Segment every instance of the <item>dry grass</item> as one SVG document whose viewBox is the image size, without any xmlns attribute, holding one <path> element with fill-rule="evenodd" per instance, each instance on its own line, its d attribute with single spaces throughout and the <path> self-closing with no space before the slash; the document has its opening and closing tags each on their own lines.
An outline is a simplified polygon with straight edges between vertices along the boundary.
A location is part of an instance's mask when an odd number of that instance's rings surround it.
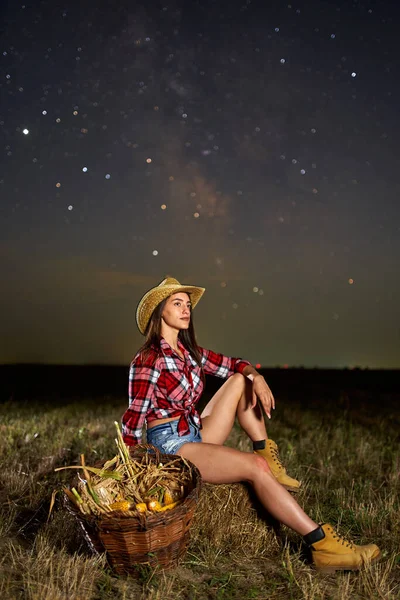
<svg viewBox="0 0 400 600">
<path fill-rule="evenodd" d="M 326 576 L 316 573 L 298 536 L 275 522 L 262 511 L 246 486 L 241 484 L 204 487 L 193 525 L 189 551 L 179 567 L 165 572 L 142 567 L 130 578 L 115 577 L 102 557 L 91 557 L 74 520 L 58 506 L 48 522 L 47 517 L 52 490 L 72 477 L 68 471 L 54 472 L 54 468 L 78 462 L 83 451 L 88 464 L 115 455 L 113 421 L 119 419 L 125 407 L 125 400 L 78 399 L 65 404 L 32 402 L 8 403 L 0 406 L 1 433 L 0 438 L 0 595 L 1 599 L 58 600 L 100 600 L 253 599 L 377 599 L 394 600 L 400 597 L 400 536 L 398 416 L 394 409 L 374 415 L 375 405 L 358 413 L 341 406 L 310 405 L 306 408 L 295 401 L 280 404 L 270 429 L 291 472 L 303 480 L 303 490 L 298 500 L 315 520 L 337 522 L 341 532 L 360 542 L 375 541 L 383 549 L 383 559 L 379 564 L 360 573 L 342 573 Z M 244 450 L 250 450 L 249 441 L 236 427 L 227 443 Z"/>
</svg>

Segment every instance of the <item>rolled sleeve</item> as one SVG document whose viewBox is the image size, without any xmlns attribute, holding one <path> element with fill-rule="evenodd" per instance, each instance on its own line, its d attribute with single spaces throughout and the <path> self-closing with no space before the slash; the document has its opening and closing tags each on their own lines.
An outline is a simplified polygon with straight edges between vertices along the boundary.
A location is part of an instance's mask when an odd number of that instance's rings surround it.
<svg viewBox="0 0 400 600">
<path fill-rule="evenodd" d="M 246 367 L 247 366 L 251 366 L 251 363 L 248 361 L 241 359 L 232 359 L 235 360 L 235 364 L 234 368 L 235 372 L 237 372 L 243 374 L 243 372 Z"/>
<path fill-rule="evenodd" d="M 213 375 L 225 379 L 236 373 L 242 373 L 246 366 L 251 365 L 248 361 L 238 358 L 228 357 L 222 354 L 213 352 L 213 351 L 201 348 L 202 358 L 202 366 L 206 374 Z"/>
</svg>

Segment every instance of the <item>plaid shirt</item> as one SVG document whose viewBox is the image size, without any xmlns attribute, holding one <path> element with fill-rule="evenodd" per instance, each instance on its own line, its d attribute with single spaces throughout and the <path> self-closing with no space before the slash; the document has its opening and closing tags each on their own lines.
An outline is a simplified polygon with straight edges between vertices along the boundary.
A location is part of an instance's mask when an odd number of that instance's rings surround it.
<svg viewBox="0 0 400 600">
<path fill-rule="evenodd" d="M 129 406 L 122 418 L 122 432 L 125 443 L 129 446 L 141 443 L 143 425 L 156 419 L 179 418 L 178 431 L 180 437 L 189 433 L 189 418 L 201 428 L 200 416 L 195 407 L 202 394 L 204 386 L 201 369 L 178 339 L 178 346 L 183 354 L 183 359 L 172 349 L 165 339 L 161 338 L 160 343 L 161 353 L 153 350 L 144 361 L 139 353 L 134 358 L 130 366 L 129 383 Z M 202 358 L 201 362 L 204 373 L 227 379 L 236 372 L 242 373 L 249 362 L 238 358 L 230 358 L 212 351 L 200 348 Z"/>
</svg>

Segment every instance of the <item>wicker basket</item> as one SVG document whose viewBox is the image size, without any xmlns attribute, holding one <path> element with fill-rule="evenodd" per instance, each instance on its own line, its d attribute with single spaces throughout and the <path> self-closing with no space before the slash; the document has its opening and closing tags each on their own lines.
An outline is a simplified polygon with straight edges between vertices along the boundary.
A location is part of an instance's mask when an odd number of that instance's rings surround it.
<svg viewBox="0 0 400 600">
<path fill-rule="evenodd" d="M 106 515 L 100 517 L 82 514 L 70 501 L 66 495 L 64 499 L 64 503 L 69 512 L 76 518 L 83 530 L 84 536 L 89 546 L 94 553 L 106 552 L 108 561 L 117 574 L 125 574 L 133 571 L 138 564 L 147 564 L 154 567 L 170 568 L 176 565 L 185 552 L 189 541 L 189 529 L 199 495 L 202 481 L 199 471 L 191 462 L 181 460 L 182 471 L 190 472 L 192 483 L 192 487 L 182 503 L 172 510 L 158 514 L 154 513 L 145 515 L 141 514 L 125 516 L 121 513 L 112 516 Z M 175 455 L 161 454 L 153 447 L 142 445 L 131 449 L 131 455 L 136 460 L 144 459 L 145 453 L 150 453 L 150 460 L 167 464 L 172 460 L 176 461 L 179 457 Z"/>
</svg>

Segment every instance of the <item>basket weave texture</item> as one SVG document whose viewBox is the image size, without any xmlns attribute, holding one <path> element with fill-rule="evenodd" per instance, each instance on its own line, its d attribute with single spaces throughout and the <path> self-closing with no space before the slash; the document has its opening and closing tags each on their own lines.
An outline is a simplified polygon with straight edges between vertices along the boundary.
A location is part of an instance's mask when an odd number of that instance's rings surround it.
<svg viewBox="0 0 400 600">
<path fill-rule="evenodd" d="M 93 553 L 106 552 L 108 561 L 117 574 L 126 574 L 132 572 L 138 564 L 147 564 L 153 567 L 158 566 L 165 568 L 175 567 L 184 554 L 188 546 L 191 523 L 199 496 L 202 483 L 201 476 L 196 466 L 188 461 L 180 459 L 182 471 L 190 474 L 191 482 L 188 493 L 181 504 L 173 509 L 162 513 L 130 514 L 126 516 L 120 512 L 99 516 L 82 514 L 65 495 L 64 504 L 81 526 L 86 540 Z M 144 444 L 130 449 L 131 456 L 137 461 L 151 460 L 165 465 L 180 458 L 176 455 L 163 454 L 153 447 Z"/>
</svg>

